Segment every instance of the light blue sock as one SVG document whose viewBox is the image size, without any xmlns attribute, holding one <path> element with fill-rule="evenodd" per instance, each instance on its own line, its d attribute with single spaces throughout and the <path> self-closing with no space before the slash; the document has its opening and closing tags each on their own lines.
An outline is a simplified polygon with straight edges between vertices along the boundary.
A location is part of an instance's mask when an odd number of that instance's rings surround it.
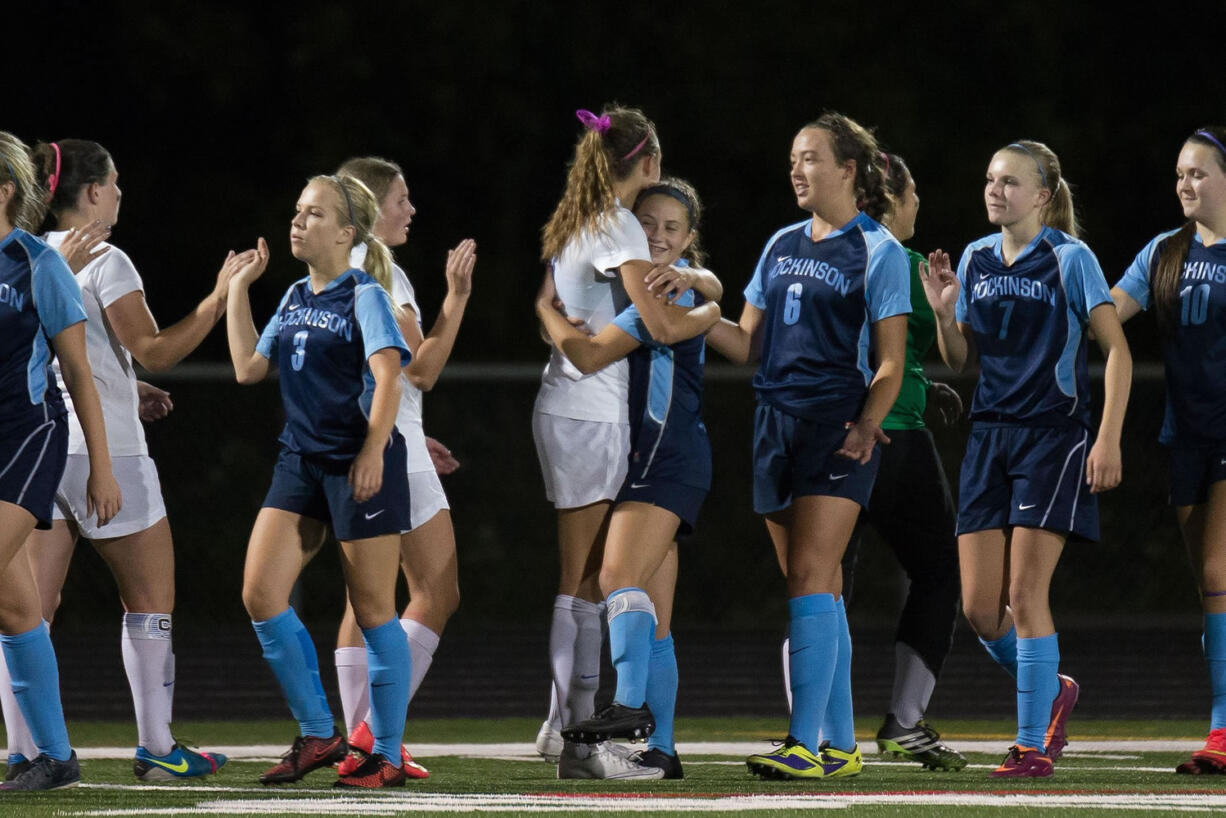
<svg viewBox="0 0 1226 818">
<path fill-rule="evenodd" d="M 816 751 L 818 732 L 825 714 L 834 675 L 834 668 L 838 655 L 838 627 L 835 601 L 832 594 L 812 594 L 789 599 L 790 627 L 790 672 L 793 706 L 789 734 L 811 750 Z"/>
<path fill-rule="evenodd" d="M 407 641 L 398 619 L 394 618 L 383 625 L 362 631 L 366 647 L 369 683 L 370 707 L 369 727 L 374 738 L 373 752 L 382 755 L 394 764 L 399 765 L 409 695 L 411 655 Z"/>
<path fill-rule="evenodd" d="M 1046 753 L 1046 733 L 1051 720 L 1052 705 L 1059 690 L 1058 670 L 1059 664 L 1058 635 L 1053 634 L 1045 637 L 1033 638 L 1021 638 L 1017 640 L 1017 690 L 1018 730 L 1016 742 L 1019 746 L 1034 747 Z"/>
<path fill-rule="evenodd" d="M 676 755 L 674 740 L 674 723 L 675 707 L 678 685 L 678 673 L 673 638 L 671 634 L 652 643 L 645 701 L 654 718 L 656 726 L 648 742 L 648 749 L 656 749 L 671 755 Z"/>
<path fill-rule="evenodd" d="M 38 751 L 60 761 L 67 761 L 72 754 L 60 699 L 58 665 L 45 621 L 30 631 L 15 635 L 0 635 L 0 641 L 11 679 L 12 689 Z"/>
<path fill-rule="evenodd" d="M 321 682 L 316 651 L 308 632 L 291 606 L 283 613 L 264 621 L 252 621 L 253 627 L 263 648 L 263 655 L 280 684 L 302 736 L 331 737 L 335 731 L 334 721 Z"/>
<path fill-rule="evenodd" d="M 991 657 L 995 661 L 1007 671 L 1012 678 L 1017 679 L 1018 675 L 1018 663 L 1017 648 L 1018 640 L 1015 628 L 1011 628 L 1006 634 L 995 640 L 986 640 L 982 638 L 979 640 Z"/>
<path fill-rule="evenodd" d="M 1211 729 L 1226 728 L 1226 613 L 1205 614 L 1204 621 L 1204 651 L 1208 663 L 1212 694 Z"/>
<path fill-rule="evenodd" d="M 854 730 L 851 683 L 852 646 L 844 600 L 835 602 L 835 612 L 837 619 L 838 655 L 834 665 L 834 673 L 828 701 L 822 725 L 822 741 L 829 741 L 833 748 L 850 752 L 856 745 Z"/>
<path fill-rule="evenodd" d="M 646 698 L 647 680 L 656 620 L 654 607 L 645 591 L 636 587 L 624 587 L 609 594 L 606 601 L 611 659 L 617 674 L 617 683 L 614 702 L 632 708 L 642 707 Z"/>
</svg>

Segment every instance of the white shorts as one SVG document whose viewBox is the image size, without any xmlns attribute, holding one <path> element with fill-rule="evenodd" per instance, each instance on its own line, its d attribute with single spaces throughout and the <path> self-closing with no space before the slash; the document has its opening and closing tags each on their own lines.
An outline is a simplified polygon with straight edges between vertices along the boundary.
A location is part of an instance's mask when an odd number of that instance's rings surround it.
<svg viewBox="0 0 1226 818">
<path fill-rule="evenodd" d="M 146 455 L 123 456 L 112 459 L 112 471 L 122 493 L 122 509 L 106 526 L 97 527 L 96 515 L 86 515 L 87 482 L 90 472 L 88 455 L 69 455 L 55 500 L 53 520 L 68 520 L 76 525 L 82 537 L 93 540 L 120 537 L 144 531 L 166 516 L 166 512 L 156 467 L 152 459 Z"/>
<path fill-rule="evenodd" d="M 442 510 L 449 509 L 449 504 L 437 473 L 433 468 L 428 471 L 408 472 L 410 502 L 410 524 L 414 530 L 427 522 Z"/>
<path fill-rule="evenodd" d="M 600 501 L 613 501 L 617 496 L 627 475 L 630 444 L 630 429 L 628 423 L 588 421 L 535 412 L 533 418 L 533 433 L 545 485 L 547 499 L 559 509 L 579 508 Z"/>
</svg>

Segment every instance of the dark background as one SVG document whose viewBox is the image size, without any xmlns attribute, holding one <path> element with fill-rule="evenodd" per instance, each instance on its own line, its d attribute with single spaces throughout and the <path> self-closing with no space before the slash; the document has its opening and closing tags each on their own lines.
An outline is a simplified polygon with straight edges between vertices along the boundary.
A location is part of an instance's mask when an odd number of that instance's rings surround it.
<svg viewBox="0 0 1226 818">
<path fill-rule="evenodd" d="M 473 633 L 496 623 L 545 628 L 556 578 L 553 514 L 543 498 L 528 422 L 543 350 L 530 304 L 540 277 L 538 233 L 559 195 L 579 125 L 572 112 L 614 101 L 642 107 L 659 127 L 666 172 L 691 179 L 706 201 L 703 242 L 726 285 L 725 315 L 739 314 L 742 288 L 765 241 L 779 226 L 802 219 L 789 189 L 786 160 L 794 131 L 826 109 L 842 111 L 875 128 L 884 145 L 909 160 L 923 201 L 913 248 L 958 250 L 987 231 L 980 182 L 993 150 L 1020 137 L 1043 140 L 1060 155 L 1091 245 L 1112 283 L 1151 236 L 1180 223 L 1172 172 L 1182 139 L 1203 124 L 1222 121 L 1222 5 L 1169 3 L 1140 16 L 1112 4 L 1046 2 L 982 3 L 959 0 L 940 4 L 840 4 L 815 2 L 558 4 L 515 2 L 220 4 L 168 2 L 44 3 L 5 11 L 6 91 L 2 126 L 28 141 L 81 137 L 97 140 L 113 153 L 125 198 L 113 240 L 130 254 L 144 277 L 149 304 L 163 325 L 174 322 L 208 292 L 224 254 L 269 236 L 274 260 L 252 293 L 258 321 L 269 314 L 287 283 L 302 274 L 284 241 L 294 202 L 305 180 L 353 155 L 382 154 L 403 165 L 418 214 L 399 260 L 414 279 L 428 326 L 442 298 L 445 251 L 465 236 L 479 242 L 475 288 L 449 371 L 426 401 L 426 429 L 456 450 L 465 467 L 446 482 L 455 512 L 464 601 L 452 628 Z M 175 415 L 148 431 L 159 464 L 179 555 L 177 628 L 245 624 L 239 592 L 243 547 L 270 474 L 280 416 L 275 383 L 240 389 L 221 367 L 216 378 L 189 367 L 154 380 L 172 389 Z M 1199 605 L 1165 499 L 1165 460 L 1154 440 L 1161 416 L 1161 380 L 1138 378 L 1125 432 L 1125 484 L 1103 500 L 1103 543 L 1068 548 L 1052 593 L 1057 616 L 1173 615 L 1194 622 Z M 784 622 L 784 593 L 762 526 L 748 504 L 749 371 L 714 370 L 707 401 L 717 480 L 699 532 L 683 553 L 677 629 L 776 629 Z M 59 627 L 109 620 L 119 605 L 101 562 L 83 547 L 64 595 Z M 852 620 L 886 622 L 893 616 L 900 584 L 890 558 L 868 543 Z M 335 555 L 326 551 L 305 575 L 304 617 L 322 622 L 336 616 L 341 600 Z M 1139 362 L 1157 360 L 1152 320 L 1144 316 L 1127 328 Z M 953 479 L 967 429 L 936 432 Z M 218 329 L 189 361 L 226 363 L 224 331 Z M 968 400 L 974 381 L 954 382 Z"/>
</svg>

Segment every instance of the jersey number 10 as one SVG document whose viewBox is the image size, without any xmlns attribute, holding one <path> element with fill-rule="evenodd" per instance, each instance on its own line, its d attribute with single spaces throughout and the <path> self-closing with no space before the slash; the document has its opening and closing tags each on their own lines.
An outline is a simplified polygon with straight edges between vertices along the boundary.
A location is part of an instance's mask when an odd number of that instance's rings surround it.
<svg viewBox="0 0 1226 818">
<path fill-rule="evenodd" d="M 1207 318 L 1210 289 L 1208 284 L 1202 284 L 1194 287 L 1190 285 L 1185 287 L 1180 291 L 1181 311 L 1181 322 L 1183 326 L 1203 324 Z"/>
</svg>

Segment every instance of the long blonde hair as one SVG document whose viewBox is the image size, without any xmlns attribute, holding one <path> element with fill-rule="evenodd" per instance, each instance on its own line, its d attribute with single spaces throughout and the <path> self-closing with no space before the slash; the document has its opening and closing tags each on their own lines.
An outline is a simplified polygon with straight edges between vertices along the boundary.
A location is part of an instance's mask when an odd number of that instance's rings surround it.
<svg viewBox="0 0 1226 818">
<path fill-rule="evenodd" d="M 10 182 L 14 183 L 14 193 L 7 203 L 5 215 L 10 225 L 36 234 L 45 212 L 45 192 L 38 184 L 28 148 L 22 140 L 8 132 L 0 131 L 0 184 Z"/>
<path fill-rule="evenodd" d="M 390 250 L 373 232 L 373 227 L 378 217 L 378 205 L 374 194 L 367 185 L 354 176 L 346 174 L 328 176 L 319 175 L 309 181 L 332 185 L 338 194 L 337 217 L 340 226 L 354 226 L 354 244 L 365 244 L 367 249 L 364 270 L 390 294 L 392 290 L 392 256 Z"/>
<path fill-rule="evenodd" d="M 640 110 L 613 105 L 605 108 L 599 118 L 586 111 L 577 112 L 587 129 L 576 145 L 574 158 L 568 171 L 565 191 L 549 221 L 542 230 L 542 260 L 547 263 L 558 257 L 566 244 L 584 229 L 598 230 L 600 217 L 615 207 L 614 183 L 628 177 L 644 156 L 659 156 L 660 150 L 654 125 Z"/>
</svg>

